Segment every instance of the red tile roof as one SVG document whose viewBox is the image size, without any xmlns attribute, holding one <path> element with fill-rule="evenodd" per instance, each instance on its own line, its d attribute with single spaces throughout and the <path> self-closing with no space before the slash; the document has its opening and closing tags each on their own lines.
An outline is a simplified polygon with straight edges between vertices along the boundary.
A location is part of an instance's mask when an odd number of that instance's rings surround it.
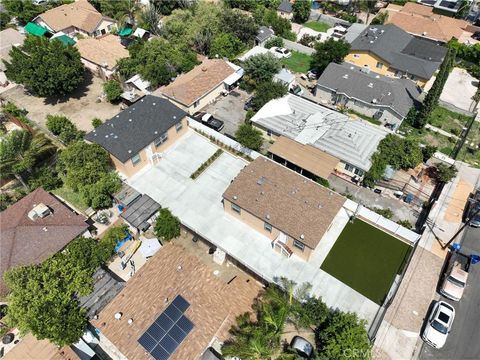
<svg viewBox="0 0 480 360">
<path fill-rule="evenodd" d="M 4 211 L 0 213 L 1 234 L 0 239 L 0 294 L 4 294 L 7 290 L 3 281 L 4 272 L 15 266 L 39 263 L 62 249 L 72 240 L 84 232 L 88 227 L 84 217 L 75 213 L 53 196 L 40 187 Z M 51 214 L 45 217 L 32 220 L 28 217 L 28 213 L 37 205 L 42 203 L 49 207 Z"/>
</svg>

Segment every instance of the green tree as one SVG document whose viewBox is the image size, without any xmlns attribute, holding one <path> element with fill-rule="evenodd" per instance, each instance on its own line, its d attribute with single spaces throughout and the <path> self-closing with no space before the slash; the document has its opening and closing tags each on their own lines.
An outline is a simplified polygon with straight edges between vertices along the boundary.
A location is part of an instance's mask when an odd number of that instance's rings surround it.
<svg viewBox="0 0 480 360">
<path fill-rule="evenodd" d="M 319 42 L 314 45 L 315 52 L 312 56 L 312 67 L 318 70 L 319 73 L 322 73 L 328 65 L 328 64 L 332 62 L 341 63 L 343 59 L 348 53 L 350 49 L 350 44 L 343 40 L 339 40 L 337 41 L 330 37 L 328 40 L 322 43 Z"/>
<path fill-rule="evenodd" d="M 283 47 L 284 43 L 283 39 L 280 37 L 275 36 L 267 40 L 264 45 L 265 48 L 269 49 L 273 47 Z"/>
<path fill-rule="evenodd" d="M 15 17 L 22 25 L 27 23 L 30 21 L 42 12 L 45 11 L 45 8 L 41 6 L 35 6 L 32 1 L 7 0 L 2 0 L 2 4 L 5 8 L 6 11 L 10 17 Z"/>
<path fill-rule="evenodd" d="M 271 54 L 261 54 L 259 55 L 253 56 L 246 60 L 243 66 L 245 71 L 243 79 L 244 86 L 249 90 L 255 89 L 257 85 L 261 83 L 271 81 L 274 75 L 280 71 L 281 67 L 280 61 Z"/>
<path fill-rule="evenodd" d="M 67 246 L 65 250 L 54 255 L 40 264 L 13 268 L 5 273 L 5 282 L 10 291 L 8 296 L 9 310 L 7 315 L 9 324 L 18 327 L 22 333 L 31 332 L 39 339 L 48 339 L 59 346 L 66 346 L 76 342 L 83 333 L 87 322 L 85 309 L 79 306 L 78 297 L 88 295 L 93 289 L 93 275 L 96 269 L 113 255 L 116 240 L 125 237 L 125 227 L 111 227 L 100 241 L 90 238 L 81 237 L 74 240 Z"/>
<path fill-rule="evenodd" d="M 0 30 L 3 30 L 8 27 L 7 26 L 9 23 L 11 19 L 11 17 L 8 13 L 4 12 L 0 12 Z"/>
<path fill-rule="evenodd" d="M 150 81 L 153 87 L 160 85 L 165 85 L 169 83 L 173 77 L 179 73 L 186 72 L 192 69 L 198 62 L 196 55 L 193 51 L 185 47 L 175 47 L 166 40 L 162 38 L 155 38 L 151 41 L 146 42 L 143 46 L 129 47 L 130 58 L 119 60 L 118 65 L 119 71 L 121 75 L 127 78 L 138 73 L 146 80 Z"/>
<path fill-rule="evenodd" d="M 224 30 L 225 31 L 230 33 L 236 37 L 245 44 L 251 44 L 256 36 L 259 28 L 255 21 L 252 17 L 241 12 L 237 10 L 227 10 L 223 13 L 221 25 Z"/>
<path fill-rule="evenodd" d="M 154 35 L 160 35 L 160 29 L 159 27 L 161 19 L 161 14 L 156 6 L 149 5 L 144 7 L 140 15 L 140 25 Z"/>
<path fill-rule="evenodd" d="M 60 115 L 47 115 L 46 125 L 49 130 L 61 140 L 64 144 L 68 144 L 74 141 L 77 141 L 83 139 L 84 131 L 79 131 L 76 127 L 67 117 Z"/>
<path fill-rule="evenodd" d="M 103 84 L 103 90 L 106 95 L 108 101 L 112 103 L 117 101 L 120 100 L 123 90 L 119 82 L 115 80 L 109 80 Z"/>
<path fill-rule="evenodd" d="M 407 123 L 412 126 L 415 126 L 416 124 L 416 119 L 418 114 L 416 109 L 415 107 L 411 107 L 406 116 L 404 120 Z"/>
<path fill-rule="evenodd" d="M 56 170 L 46 166 L 43 167 L 33 174 L 28 183 L 30 190 L 34 190 L 40 187 L 47 191 L 51 191 L 58 188 L 62 186 L 63 183 Z"/>
<path fill-rule="evenodd" d="M 278 15 L 276 9 L 268 9 L 264 6 L 257 6 L 253 13 L 253 16 L 257 24 L 266 26 L 272 28 L 277 36 L 285 38 L 288 38 L 288 35 L 291 31 L 291 23 L 289 20 L 282 17 Z"/>
<path fill-rule="evenodd" d="M 16 47 L 12 47 L 10 51 L 11 60 L 8 62 L 4 61 L 9 79 L 17 83 L 22 84 L 37 95 L 43 97 L 62 95 L 68 94 L 75 90 L 83 81 L 84 77 L 84 67 L 81 61 L 78 50 L 72 46 L 67 46 L 59 41 L 49 41 L 46 37 L 27 36 L 22 46 Z"/>
<path fill-rule="evenodd" d="M 165 240 L 168 241 L 176 237 L 180 236 L 180 223 L 179 219 L 172 214 L 168 208 L 161 208 L 159 215 L 156 220 L 154 228 L 154 232 L 156 236 Z"/>
<path fill-rule="evenodd" d="M 311 0 L 296 0 L 292 6 L 293 10 L 293 18 L 296 23 L 300 23 L 300 24 L 304 23 L 309 19 L 311 10 Z"/>
<path fill-rule="evenodd" d="M 456 48 L 450 47 L 443 61 L 437 74 L 434 82 L 431 88 L 427 94 L 419 111 L 414 126 L 418 128 L 423 128 L 427 122 L 433 110 L 437 107 L 439 99 L 450 72 L 454 65 L 456 54 Z"/>
<path fill-rule="evenodd" d="M 91 123 L 94 128 L 96 128 L 102 125 L 103 124 L 102 120 L 96 117 L 93 119 L 92 119 Z"/>
<path fill-rule="evenodd" d="M 96 208 L 108 207 L 111 203 L 111 199 L 110 194 L 118 190 L 121 186 L 121 182 L 117 174 L 111 171 L 109 154 L 103 148 L 96 144 L 90 144 L 83 142 L 75 142 L 62 151 L 58 157 L 57 168 L 65 184 L 75 192 L 79 193 L 87 204 L 89 206 Z"/>
<path fill-rule="evenodd" d="M 56 151 L 56 147 L 41 133 L 37 133 L 33 134 L 25 130 L 14 130 L 6 136 L 0 142 L 0 175 L 2 179 L 12 176 L 16 177 L 26 189 L 27 187 L 24 179 L 24 175 L 31 174 L 33 169 L 47 156 L 51 155 Z"/>
<path fill-rule="evenodd" d="M 235 134 L 236 140 L 242 145 L 253 150 L 258 151 L 261 147 L 263 143 L 262 133 L 257 129 L 255 129 L 252 125 L 247 123 L 242 123 L 239 127 Z"/>
<path fill-rule="evenodd" d="M 371 359 L 371 345 L 367 334 L 365 321 L 361 320 L 354 314 L 335 311 L 330 315 L 325 323 L 318 329 L 317 343 L 318 359 L 342 359 L 346 358 L 357 359 Z"/>
<path fill-rule="evenodd" d="M 329 312 L 327 305 L 320 299 L 312 297 L 303 302 L 300 306 L 295 315 L 296 317 L 295 323 L 302 328 L 317 327 L 323 323 L 327 319 Z"/>
<path fill-rule="evenodd" d="M 222 33 L 216 37 L 213 41 L 209 50 L 210 56 L 213 57 L 217 56 L 221 58 L 225 57 L 231 59 L 238 55 L 241 50 L 243 46 L 242 42 L 237 38 L 231 34 L 227 33 Z"/>
<path fill-rule="evenodd" d="M 421 149 L 423 158 L 423 162 L 427 162 L 433 155 L 437 150 L 437 146 L 427 145 Z"/>
<path fill-rule="evenodd" d="M 453 165 L 449 166 L 443 163 L 439 163 L 435 165 L 434 170 L 434 176 L 436 180 L 436 181 L 441 182 L 447 183 L 449 182 L 456 177 L 458 171 L 456 167 Z"/>
<path fill-rule="evenodd" d="M 388 19 L 388 13 L 389 12 L 385 11 L 377 14 L 372 20 L 371 25 L 383 25 Z"/>
<path fill-rule="evenodd" d="M 255 111 L 257 111 L 267 103 L 272 100 L 278 98 L 282 97 L 287 94 L 288 90 L 287 91 L 287 86 L 282 83 L 273 81 L 266 81 L 259 84 L 256 89 L 254 97 L 252 102 L 252 106 Z"/>
</svg>

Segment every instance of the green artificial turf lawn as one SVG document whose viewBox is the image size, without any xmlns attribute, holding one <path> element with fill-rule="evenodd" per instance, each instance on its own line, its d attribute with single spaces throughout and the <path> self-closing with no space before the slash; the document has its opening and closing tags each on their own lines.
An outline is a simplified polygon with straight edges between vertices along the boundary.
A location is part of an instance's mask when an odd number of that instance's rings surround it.
<svg viewBox="0 0 480 360">
<path fill-rule="evenodd" d="M 331 26 L 325 23 L 314 21 L 309 21 L 305 23 L 304 26 L 319 32 L 327 32 L 325 31 L 332 27 Z"/>
<path fill-rule="evenodd" d="M 400 272 L 407 256 L 412 248 L 407 244 L 368 224 L 358 219 L 352 223 L 348 223 L 320 268 L 376 303 L 381 305 L 388 292 L 396 274 Z"/>
</svg>

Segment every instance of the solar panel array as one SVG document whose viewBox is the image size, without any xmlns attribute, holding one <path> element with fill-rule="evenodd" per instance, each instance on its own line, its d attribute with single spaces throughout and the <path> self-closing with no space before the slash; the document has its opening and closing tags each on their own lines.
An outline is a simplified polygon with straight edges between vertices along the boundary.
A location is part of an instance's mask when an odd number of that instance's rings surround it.
<svg viewBox="0 0 480 360">
<path fill-rule="evenodd" d="M 159 316 L 155 321 L 138 340 L 138 341 L 151 355 L 155 360 L 168 360 L 173 353 L 195 326 L 184 314 L 190 305 L 182 296 L 178 295 L 172 302 Z"/>
</svg>

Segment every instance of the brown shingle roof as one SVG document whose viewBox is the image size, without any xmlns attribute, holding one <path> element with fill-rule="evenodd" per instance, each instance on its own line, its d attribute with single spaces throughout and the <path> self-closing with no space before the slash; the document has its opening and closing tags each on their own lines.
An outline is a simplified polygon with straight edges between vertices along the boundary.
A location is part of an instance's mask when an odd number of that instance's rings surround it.
<svg viewBox="0 0 480 360">
<path fill-rule="evenodd" d="M 43 13 L 38 16 L 55 31 L 58 32 L 73 26 L 88 33 L 92 33 L 97 27 L 103 19 L 109 19 L 104 17 L 86 0 L 78 0 L 72 3 L 59 6 Z"/>
<path fill-rule="evenodd" d="M 3 280 L 4 272 L 15 266 L 39 263 L 62 249 L 73 239 L 85 231 L 88 227 L 83 216 L 76 214 L 58 200 L 40 187 L 16 203 L 0 213 L 1 234 L 0 239 L 0 294 L 4 294 L 6 290 Z M 28 217 L 28 213 L 37 205 L 42 203 L 47 205 L 52 213 L 44 218 L 38 218 L 34 221 Z"/>
<path fill-rule="evenodd" d="M 296 141 L 283 136 L 280 136 L 268 150 L 269 152 L 286 160 L 312 173 L 325 179 L 333 172 L 340 160 L 337 158 L 309 144 L 302 144 Z"/>
<path fill-rule="evenodd" d="M 78 40 L 76 44 L 82 58 L 101 66 L 107 65 L 107 68 L 111 70 L 115 67 L 118 60 L 129 56 L 129 52 L 120 42 L 120 37 L 111 34 L 105 36 L 100 38 L 86 38 Z"/>
<path fill-rule="evenodd" d="M 223 194 L 224 198 L 234 203 L 255 216 L 269 223 L 276 228 L 290 236 L 299 240 L 312 249 L 316 247 L 345 202 L 345 198 L 286 168 L 262 157 L 259 157 L 242 170 Z"/>
<path fill-rule="evenodd" d="M 433 13 L 433 8 L 415 3 L 407 2 L 402 8 L 394 7 L 390 5 L 385 9 L 389 14 L 387 22 L 393 24 L 410 33 L 445 42 L 449 41 L 453 37 L 459 39 L 462 35 L 468 23 L 464 20 L 456 19 L 446 16 Z"/>
<path fill-rule="evenodd" d="M 184 314 L 194 325 L 193 329 L 171 356 L 170 360 L 196 360 L 208 346 L 214 335 L 222 341 L 227 339 L 229 328 L 235 323 L 235 317 L 251 310 L 252 301 L 257 297 L 260 288 L 254 281 L 246 282 L 244 278 L 238 276 L 227 284 L 216 277 L 210 268 L 181 246 L 169 243 L 154 255 L 142 269 L 133 276 L 119 295 L 99 313 L 99 319 L 91 321 L 118 349 L 128 360 L 153 359 L 137 341 L 169 304 L 164 302 L 166 298 L 170 302 L 178 295 L 182 296 L 191 304 Z M 121 321 L 115 320 L 114 314 L 120 311 L 123 315 Z M 127 323 L 129 318 L 133 319 L 132 326 Z M 181 271 L 176 269 L 181 265 Z"/>
<path fill-rule="evenodd" d="M 76 353 L 69 347 L 59 348 L 47 340 L 37 340 L 32 334 L 28 334 L 21 338 L 19 343 L 15 346 L 5 355 L 4 360 L 80 360 Z"/>
<path fill-rule="evenodd" d="M 189 106 L 207 94 L 221 84 L 227 77 L 235 72 L 235 70 L 223 60 L 216 59 L 210 60 L 208 59 L 188 72 L 179 76 L 176 80 L 167 86 L 158 89 L 154 94 L 163 95 L 172 99 L 186 106 Z"/>
</svg>

